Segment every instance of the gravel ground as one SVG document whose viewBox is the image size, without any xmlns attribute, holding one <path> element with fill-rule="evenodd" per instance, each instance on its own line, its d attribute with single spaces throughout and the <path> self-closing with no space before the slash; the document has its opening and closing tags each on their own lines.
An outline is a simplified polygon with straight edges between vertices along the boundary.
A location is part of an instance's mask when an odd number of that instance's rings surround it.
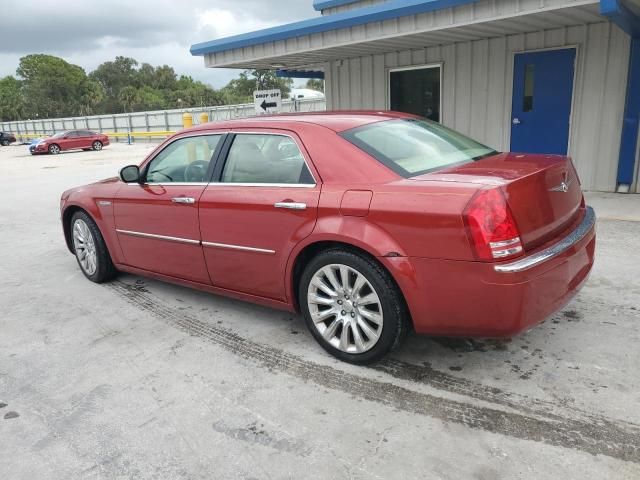
<svg viewBox="0 0 640 480">
<path fill-rule="evenodd" d="M 564 479 L 640 479 L 640 196 L 591 194 L 587 198 L 599 214 L 597 261 L 587 286 L 570 305 L 534 330 L 508 341 L 410 337 L 401 350 L 371 369 L 342 364 L 322 352 L 297 316 L 125 274 L 110 284 L 94 285 L 85 279 L 64 244 L 59 222 L 59 195 L 66 188 L 116 174 L 119 167 L 142 160 L 153 144 L 114 145 L 102 151 L 31 157 L 24 146 L 0 147 L 0 172 L 9 191 L 0 209 L 0 479 L 140 478 L 231 479 L 295 478 Z"/>
</svg>

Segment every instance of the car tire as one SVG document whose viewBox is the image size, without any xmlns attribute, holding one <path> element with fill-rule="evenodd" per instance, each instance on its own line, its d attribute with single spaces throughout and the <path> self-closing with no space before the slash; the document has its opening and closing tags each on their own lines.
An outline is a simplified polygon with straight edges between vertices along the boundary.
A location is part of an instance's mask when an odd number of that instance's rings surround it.
<svg viewBox="0 0 640 480">
<path fill-rule="evenodd" d="M 110 280 L 115 277 L 117 271 L 112 261 L 103 237 L 97 225 L 91 217 L 85 211 L 78 211 L 72 216 L 70 224 L 70 235 L 76 259 L 81 270 L 86 277 L 93 282 L 100 283 Z"/>
<path fill-rule="evenodd" d="M 60 149 L 59 145 L 55 144 L 51 144 L 48 148 L 48 153 L 54 155 L 56 155 L 60 153 Z"/>
<path fill-rule="evenodd" d="M 9 146 L 10 142 L 7 140 L 2 140 L 1 144 L 3 145 L 1 146 Z"/>
<path fill-rule="evenodd" d="M 299 304 L 308 328 L 314 337 L 326 351 L 341 360 L 353 364 L 364 365 L 376 362 L 400 344 L 408 328 L 408 311 L 401 293 L 387 270 L 371 258 L 349 250 L 338 248 L 325 251 L 317 255 L 307 264 L 301 277 L 298 293 Z M 359 300 L 367 301 L 367 304 L 358 304 Z M 346 288 L 344 278 L 346 273 Z"/>
<path fill-rule="evenodd" d="M 102 150 L 103 145 L 102 142 L 95 140 L 92 145 L 92 149 L 95 151 L 99 151 Z"/>
</svg>

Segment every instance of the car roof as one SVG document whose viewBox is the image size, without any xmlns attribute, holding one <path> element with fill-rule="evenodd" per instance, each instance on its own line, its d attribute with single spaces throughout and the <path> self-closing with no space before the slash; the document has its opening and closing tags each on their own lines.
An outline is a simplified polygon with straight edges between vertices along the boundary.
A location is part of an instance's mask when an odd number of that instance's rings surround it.
<svg viewBox="0 0 640 480">
<path fill-rule="evenodd" d="M 193 127 L 188 130 L 204 130 L 212 128 L 224 128 L 267 127 L 286 128 L 295 124 L 311 124 L 321 126 L 339 132 L 369 124 L 382 121 L 403 118 L 420 118 L 414 115 L 399 112 L 385 111 L 364 111 L 335 111 L 319 112 L 289 113 L 273 115 L 263 115 L 242 119 L 211 122 Z"/>
</svg>

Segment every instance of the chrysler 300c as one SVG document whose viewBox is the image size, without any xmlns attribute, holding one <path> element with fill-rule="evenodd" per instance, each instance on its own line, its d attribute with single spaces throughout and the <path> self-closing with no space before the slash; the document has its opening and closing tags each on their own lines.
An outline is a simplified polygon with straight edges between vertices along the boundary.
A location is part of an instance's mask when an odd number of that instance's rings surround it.
<svg viewBox="0 0 640 480">
<path fill-rule="evenodd" d="M 328 352 L 345 361 L 364 364 L 377 360 L 398 344 L 409 327 L 428 335 L 500 337 L 513 336 L 536 325 L 566 304 L 585 282 L 595 257 L 595 215 L 585 203 L 578 178 L 570 158 L 562 156 L 500 153 L 432 121 L 394 112 L 337 112 L 318 114 L 283 115 L 205 124 L 178 133 L 161 144 L 139 165 L 124 166 L 119 176 L 64 192 L 60 203 L 65 240 L 85 276 L 96 283 L 109 280 L 119 271 L 148 276 L 278 308 L 301 312 L 311 333 Z"/>
</svg>

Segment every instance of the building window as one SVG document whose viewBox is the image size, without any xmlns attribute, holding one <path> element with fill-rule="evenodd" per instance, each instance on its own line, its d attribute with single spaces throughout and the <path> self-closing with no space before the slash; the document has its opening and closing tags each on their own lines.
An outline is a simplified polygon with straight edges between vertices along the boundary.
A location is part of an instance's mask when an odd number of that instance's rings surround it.
<svg viewBox="0 0 640 480">
<path fill-rule="evenodd" d="M 524 90 L 523 107 L 523 112 L 529 112 L 533 110 L 533 106 L 535 85 L 535 64 L 527 64 L 525 67 Z"/>
<path fill-rule="evenodd" d="M 441 122 L 441 65 L 393 69 L 389 73 L 389 106 L 391 110 L 414 114 L 424 117 L 437 122 Z"/>
</svg>

